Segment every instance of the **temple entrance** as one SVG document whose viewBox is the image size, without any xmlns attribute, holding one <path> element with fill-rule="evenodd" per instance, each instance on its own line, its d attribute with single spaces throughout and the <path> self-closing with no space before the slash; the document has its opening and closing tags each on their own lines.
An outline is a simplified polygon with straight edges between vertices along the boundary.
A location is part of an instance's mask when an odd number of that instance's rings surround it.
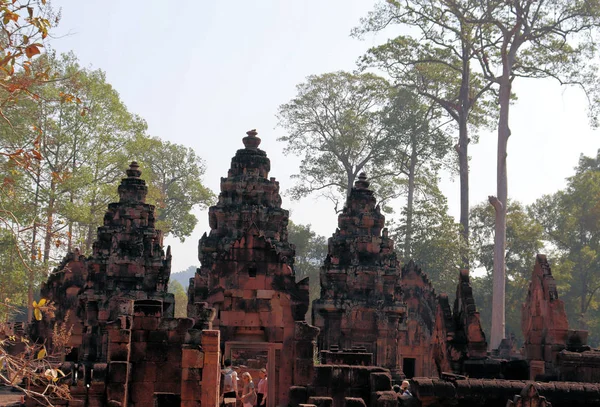
<svg viewBox="0 0 600 407">
<path fill-rule="evenodd" d="M 259 376 L 258 374 L 261 368 L 266 368 L 268 380 L 267 407 L 274 407 L 279 405 L 279 390 L 287 391 L 284 389 L 280 389 L 277 381 L 279 370 L 281 363 L 281 350 L 283 344 L 279 343 L 228 341 L 225 345 L 224 359 L 231 359 L 233 367 L 238 368 L 237 372 L 240 379 L 239 385 L 242 386 L 241 379 L 242 373 L 249 372 L 256 387 L 258 386 Z"/>
<path fill-rule="evenodd" d="M 415 375 L 415 368 L 416 362 L 415 358 L 403 358 L 403 372 L 405 375 L 407 379 L 412 379 Z"/>
</svg>

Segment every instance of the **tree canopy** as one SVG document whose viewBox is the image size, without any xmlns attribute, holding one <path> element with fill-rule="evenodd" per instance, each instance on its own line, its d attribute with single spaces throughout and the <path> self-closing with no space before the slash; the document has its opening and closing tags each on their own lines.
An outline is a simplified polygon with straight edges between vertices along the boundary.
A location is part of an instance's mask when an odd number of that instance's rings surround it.
<svg viewBox="0 0 600 407">
<path fill-rule="evenodd" d="M 465 19 L 466 13 L 478 6 L 478 1 L 462 1 L 459 8 L 455 3 L 436 0 L 410 0 L 406 1 L 382 1 L 376 4 L 375 9 L 361 20 L 361 26 L 353 30 L 353 35 L 360 37 L 382 31 L 393 24 L 409 29 L 410 35 L 401 35 L 371 49 L 358 62 L 363 69 L 374 68 L 381 70 L 391 77 L 395 86 L 412 90 L 445 113 L 458 130 L 458 142 L 453 146 L 458 155 L 461 202 L 460 217 L 464 247 L 462 266 L 468 268 L 469 214 L 469 158 L 468 147 L 477 128 L 490 123 L 495 107 L 492 96 L 492 82 L 488 81 L 471 66 L 477 57 L 473 48 L 477 31 L 476 25 Z"/>
<path fill-rule="evenodd" d="M 1 279 L 7 282 L 18 281 L 11 299 L 18 305 L 28 302 L 30 318 L 34 293 L 48 273 L 66 252 L 78 247 L 85 255 L 90 253 L 97 228 L 102 224 L 108 203 L 118 200 L 117 187 L 130 160 L 142 161 L 143 176 L 150 186 L 148 202 L 157 206 L 158 227 L 182 239 L 190 235 L 197 221 L 191 210 L 196 206 L 204 206 L 210 203 L 213 194 L 203 186 L 201 179 L 204 169 L 203 161 L 189 148 L 147 136 L 145 121 L 129 111 L 114 88 L 108 83 L 104 72 L 81 67 L 75 55 L 49 53 L 38 58 L 31 68 L 46 67 L 56 79 L 34 84 L 28 89 L 38 95 L 5 107 L 3 112 L 8 120 L 0 121 L 0 143 L 6 151 L 17 151 L 30 140 L 35 139 L 35 156 L 0 157 L 3 180 L 0 198 L 3 225 L 0 238 L 8 250 L 0 255 L 0 264 L 8 270 Z M 10 244 L 15 250 L 9 251 Z"/>
<path fill-rule="evenodd" d="M 359 173 L 366 171 L 372 184 L 377 189 L 394 182 L 402 172 L 389 152 L 397 143 L 398 135 L 386 131 L 384 119 L 390 96 L 390 87 L 386 80 L 373 74 L 356 74 L 345 72 L 335 72 L 319 75 L 309 76 L 305 82 L 297 85 L 297 94 L 295 98 L 279 107 L 279 124 L 289 132 L 277 140 L 287 143 L 283 151 L 287 154 L 291 153 L 303 157 L 298 173 L 292 177 L 298 181 L 290 193 L 295 198 L 300 198 L 317 191 L 333 201 L 337 209 L 341 209 Z"/>
<path fill-rule="evenodd" d="M 595 328 L 600 325 L 600 317 L 598 313 L 600 303 L 600 154 L 595 157 L 581 156 L 575 175 L 568 178 L 568 183 L 566 188 L 553 194 L 544 196 L 537 200 L 532 208 L 532 212 L 544 228 L 544 236 L 552 250 L 553 270 L 560 285 L 562 298 L 566 303 L 570 323 L 580 329 L 594 328 L 589 330 L 596 344 L 600 339 Z"/>
</svg>

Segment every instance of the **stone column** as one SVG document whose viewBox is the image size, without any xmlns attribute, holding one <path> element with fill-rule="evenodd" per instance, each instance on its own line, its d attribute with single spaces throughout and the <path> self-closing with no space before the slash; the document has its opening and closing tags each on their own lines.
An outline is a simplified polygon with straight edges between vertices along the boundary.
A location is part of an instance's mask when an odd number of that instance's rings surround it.
<svg viewBox="0 0 600 407">
<path fill-rule="evenodd" d="M 310 325 L 304 321 L 295 321 L 294 353 L 294 367 L 293 386 L 307 386 L 312 383 L 314 372 L 314 358 L 316 350 L 316 339 L 319 333 L 319 329 Z"/>
<path fill-rule="evenodd" d="M 202 333 L 202 348 L 204 352 L 204 364 L 202 376 L 202 390 L 201 407 L 218 407 L 219 401 L 219 393 L 221 373 L 220 362 L 220 330 L 204 330 Z"/>
</svg>

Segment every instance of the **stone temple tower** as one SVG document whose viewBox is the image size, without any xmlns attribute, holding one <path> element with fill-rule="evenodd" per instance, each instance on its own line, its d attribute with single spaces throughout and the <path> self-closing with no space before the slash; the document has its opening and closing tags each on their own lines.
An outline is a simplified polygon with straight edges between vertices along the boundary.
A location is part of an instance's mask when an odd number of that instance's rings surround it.
<svg viewBox="0 0 600 407">
<path fill-rule="evenodd" d="M 274 178 L 269 178 L 270 162 L 265 152 L 258 148 L 261 141 L 253 129 L 243 139 L 244 148 L 237 150 L 226 178 L 221 178 L 221 190 L 217 204 L 209 209 L 210 233 L 203 235 L 199 242 L 199 258 L 201 265 L 194 278 L 190 279 L 188 316 L 195 317 L 194 313 L 209 306 L 217 310 L 212 328 L 220 330 L 224 357 L 232 359 L 233 365 L 245 365 L 252 371 L 267 367 L 273 385 L 269 384 L 269 399 L 277 405 L 287 404 L 288 390 L 299 367 L 294 357 L 296 321 L 303 321 L 308 308 L 308 278 L 296 283 L 293 268 L 295 248 L 288 241 L 288 211 L 281 208 L 279 184 Z"/>
<path fill-rule="evenodd" d="M 87 261 L 87 283 L 80 294 L 79 298 L 85 329 L 83 337 L 83 361 L 107 361 L 106 322 L 133 315 L 132 300 L 150 300 L 162 304 L 161 316 L 174 317 L 174 295 L 167 292 L 170 273 L 171 255 L 169 246 L 166 255 L 162 248 L 163 233 L 155 228 L 154 206 L 145 202 L 148 188 L 144 180 L 140 178 L 141 172 L 137 163 L 132 162 L 118 189 L 120 200 L 116 203 L 110 203 L 104 218 L 104 225 L 98 228 L 98 236 L 93 245 L 93 254 Z"/>
<path fill-rule="evenodd" d="M 396 375 L 400 373 L 397 341 L 399 337 L 407 307 L 402 302 L 399 265 L 393 247 L 393 242 L 388 236 L 387 229 L 383 228 L 385 219 L 380 210 L 365 174 L 361 173 L 350 193 L 345 206 L 338 219 L 338 228 L 329 240 L 327 257 L 320 273 L 321 285 L 321 297 L 313 302 L 312 315 L 314 325 L 321 329 L 318 342 L 321 350 L 334 348 L 349 349 L 353 347 L 365 348 L 374 355 L 374 364 L 388 368 Z"/>
</svg>

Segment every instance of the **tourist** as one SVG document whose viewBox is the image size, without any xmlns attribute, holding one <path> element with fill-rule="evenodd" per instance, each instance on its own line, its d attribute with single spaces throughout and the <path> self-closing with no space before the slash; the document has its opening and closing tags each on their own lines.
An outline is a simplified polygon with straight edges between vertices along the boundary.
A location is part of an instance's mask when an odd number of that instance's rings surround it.
<svg viewBox="0 0 600 407">
<path fill-rule="evenodd" d="M 224 362 L 225 368 L 223 372 L 224 376 L 223 383 L 223 398 L 233 398 L 237 399 L 238 385 L 238 380 L 237 373 L 233 370 L 231 360 L 227 358 Z"/>
<path fill-rule="evenodd" d="M 260 379 L 257 386 L 257 401 L 256 406 L 258 407 L 262 406 L 266 406 L 266 402 L 268 390 L 267 383 L 267 370 L 264 368 L 262 368 L 259 373 Z"/>
<path fill-rule="evenodd" d="M 410 384 L 409 381 L 405 380 L 404 380 L 401 385 L 401 395 L 404 396 L 412 396 L 412 394 L 409 389 Z"/>
<path fill-rule="evenodd" d="M 401 393 L 401 389 L 400 385 L 396 384 L 394 384 L 392 388 L 393 388 L 393 391 L 397 393 Z"/>
<path fill-rule="evenodd" d="M 242 375 L 242 381 L 244 386 L 242 392 L 241 400 L 243 404 L 243 407 L 254 407 L 256 403 L 257 396 L 252 378 L 249 372 L 244 372 Z"/>
</svg>

